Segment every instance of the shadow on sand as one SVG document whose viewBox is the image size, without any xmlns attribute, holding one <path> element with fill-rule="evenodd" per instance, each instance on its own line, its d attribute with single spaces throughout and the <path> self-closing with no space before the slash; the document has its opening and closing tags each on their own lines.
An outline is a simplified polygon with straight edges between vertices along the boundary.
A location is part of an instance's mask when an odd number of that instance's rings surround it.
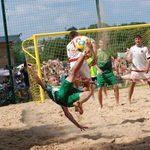
<svg viewBox="0 0 150 150">
<path fill-rule="evenodd" d="M 126 143 L 118 144 L 115 143 L 115 138 L 119 138 L 121 137 L 116 137 L 114 138 L 113 136 L 107 137 L 109 136 L 104 136 L 100 133 L 96 133 L 96 135 L 87 134 L 87 131 L 82 134 L 76 134 L 77 130 L 72 131 L 68 130 L 67 132 L 66 128 L 71 128 L 68 126 L 69 127 L 64 126 L 60 127 L 60 126 L 57 127 L 53 125 L 48 125 L 46 126 L 41 126 L 33 127 L 25 129 L 7 130 L 9 129 L 0 129 L 0 150 L 30 150 L 31 147 L 36 146 L 41 146 L 55 144 L 57 147 L 57 143 L 63 144 L 68 142 L 75 141 L 80 138 L 97 141 L 96 143 L 87 147 L 79 147 L 78 150 L 150 150 L 150 137 L 142 138 L 144 139 L 139 139 L 130 143 Z M 98 140 L 102 138 L 103 138 L 107 139 L 105 141 L 108 139 L 108 142 L 104 142 L 103 143 L 98 141 Z M 72 137 L 67 135 L 72 134 Z"/>
</svg>

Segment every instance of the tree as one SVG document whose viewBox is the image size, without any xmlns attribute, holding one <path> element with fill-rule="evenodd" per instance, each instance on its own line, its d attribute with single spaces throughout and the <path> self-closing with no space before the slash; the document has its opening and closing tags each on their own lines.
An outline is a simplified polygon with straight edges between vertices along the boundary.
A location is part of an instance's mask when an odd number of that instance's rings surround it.
<svg viewBox="0 0 150 150">
<path fill-rule="evenodd" d="M 18 65 L 24 63 L 25 59 L 25 56 L 22 50 L 21 46 L 22 42 L 16 42 L 18 43 L 14 43 L 13 47 L 14 55 L 15 65 Z"/>
</svg>

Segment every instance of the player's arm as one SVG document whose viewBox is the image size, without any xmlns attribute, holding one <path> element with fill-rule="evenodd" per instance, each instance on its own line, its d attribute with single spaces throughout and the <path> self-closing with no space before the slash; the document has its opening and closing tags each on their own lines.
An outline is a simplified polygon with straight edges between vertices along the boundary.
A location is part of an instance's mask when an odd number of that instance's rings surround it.
<svg viewBox="0 0 150 150">
<path fill-rule="evenodd" d="M 150 49 L 147 48 L 146 56 L 147 60 L 147 65 L 145 69 L 145 71 L 147 74 L 150 70 Z"/>
<path fill-rule="evenodd" d="M 96 64 L 97 62 L 97 49 L 96 42 L 95 41 L 91 41 L 91 42 L 93 49 L 93 54 L 94 62 L 92 63 Z"/>
<path fill-rule="evenodd" d="M 93 65 L 95 66 L 99 74 L 103 74 L 103 71 L 99 68 L 97 64 Z"/>
<path fill-rule="evenodd" d="M 28 69 L 30 70 L 33 77 L 37 84 L 39 84 L 45 91 L 45 84 L 39 77 L 37 73 L 34 69 L 32 64 L 28 64 Z"/>
<path fill-rule="evenodd" d="M 147 60 L 147 66 L 145 71 L 147 74 L 150 70 L 150 56 Z"/>
<path fill-rule="evenodd" d="M 132 61 L 132 54 L 130 48 L 126 53 L 125 59 L 129 62 L 131 63 Z"/>
<path fill-rule="evenodd" d="M 89 39 L 86 41 L 86 45 L 90 48 L 91 53 L 93 57 L 93 61 L 92 64 L 95 65 L 97 61 L 97 48 L 96 43 L 93 39 Z"/>
<path fill-rule="evenodd" d="M 63 106 L 61 106 L 63 111 L 65 115 L 73 124 L 79 128 L 80 128 L 81 131 L 86 129 L 89 128 L 81 125 L 77 122 L 69 111 L 67 107 Z"/>
</svg>

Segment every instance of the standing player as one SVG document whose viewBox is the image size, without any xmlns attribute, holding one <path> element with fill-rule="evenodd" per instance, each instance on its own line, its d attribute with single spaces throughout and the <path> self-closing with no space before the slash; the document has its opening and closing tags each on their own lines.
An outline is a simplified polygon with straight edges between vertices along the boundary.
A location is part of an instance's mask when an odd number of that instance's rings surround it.
<svg viewBox="0 0 150 150">
<path fill-rule="evenodd" d="M 131 104 L 131 99 L 134 89 L 136 82 L 142 79 L 142 80 L 146 80 L 150 87 L 150 53 L 147 47 L 142 44 L 142 37 L 140 35 L 136 35 L 135 40 L 135 45 L 131 47 L 129 53 L 128 51 L 127 60 L 132 63 L 131 76 L 131 85 L 129 87 L 128 99 Z"/>
<path fill-rule="evenodd" d="M 103 40 L 99 40 L 99 47 L 100 47 L 97 52 L 97 66 L 96 64 L 97 70 L 97 77 L 98 93 L 98 98 L 101 108 L 103 107 L 102 99 L 103 99 L 102 91 L 105 90 L 105 88 L 104 90 L 106 84 L 111 85 L 113 85 L 113 87 L 115 95 L 116 103 L 119 104 L 119 89 L 117 84 L 116 81 L 112 68 L 112 62 L 111 58 L 112 59 L 109 55 L 107 51 L 107 45 L 106 41 Z"/>
<path fill-rule="evenodd" d="M 71 69 L 73 68 L 80 55 L 83 53 L 76 47 L 79 41 L 81 41 L 85 42 L 85 45 L 91 48 L 89 49 L 92 50 L 93 48 L 93 52 L 96 48 L 96 45 L 94 40 L 92 40 L 89 38 L 85 36 L 80 36 L 77 31 L 71 31 L 69 35 L 69 36 L 72 41 L 68 43 L 67 48 L 67 54 L 68 56 Z M 80 78 L 81 76 L 82 81 L 84 81 L 84 86 L 88 88 L 89 88 L 89 83 L 90 83 L 89 81 L 91 80 L 90 71 L 89 67 L 86 60 L 83 63 L 79 72 Z"/>
</svg>

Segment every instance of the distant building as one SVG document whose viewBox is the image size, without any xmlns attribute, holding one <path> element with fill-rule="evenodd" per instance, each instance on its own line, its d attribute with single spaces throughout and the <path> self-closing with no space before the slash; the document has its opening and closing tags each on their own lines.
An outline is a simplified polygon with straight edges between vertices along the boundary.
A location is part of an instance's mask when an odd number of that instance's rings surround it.
<svg viewBox="0 0 150 150">
<path fill-rule="evenodd" d="M 5 68 L 8 63 L 7 58 L 7 49 L 6 45 L 5 38 L 4 36 L 0 36 L 0 68 Z M 11 64 L 13 65 L 14 63 L 14 57 L 13 48 L 13 44 L 17 42 L 21 42 L 20 36 L 22 35 L 20 34 L 16 35 L 12 35 L 8 36 L 9 43 L 10 49 Z"/>
</svg>

